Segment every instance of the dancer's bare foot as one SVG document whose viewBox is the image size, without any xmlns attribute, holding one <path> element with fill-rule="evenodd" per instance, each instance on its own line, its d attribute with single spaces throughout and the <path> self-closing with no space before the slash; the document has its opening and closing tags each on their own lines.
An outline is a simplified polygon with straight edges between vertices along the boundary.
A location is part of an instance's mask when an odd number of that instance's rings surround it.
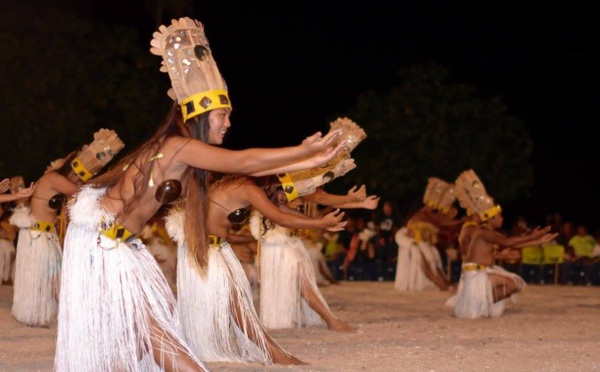
<svg viewBox="0 0 600 372">
<path fill-rule="evenodd" d="M 340 332 L 346 332 L 353 333 L 357 332 L 358 328 L 350 325 L 336 318 L 331 320 L 332 321 L 327 324 L 328 325 L 328 329 L 333 331 Z"/>
<path fill-rule="evenodd" d="M 304 362 L 293 356 L 282 351 L 277 351 L 277 352 L 273 354 L 273 364 L 288 365 L 308 365 L 308 363 Z"/>
<path fill-rule="evenodd" d="M 447 289 L 448 291 L 451 295 L 455 295 L 457 292 L 457 286 L 455 285 L 449 285 Z"/>
</svg>

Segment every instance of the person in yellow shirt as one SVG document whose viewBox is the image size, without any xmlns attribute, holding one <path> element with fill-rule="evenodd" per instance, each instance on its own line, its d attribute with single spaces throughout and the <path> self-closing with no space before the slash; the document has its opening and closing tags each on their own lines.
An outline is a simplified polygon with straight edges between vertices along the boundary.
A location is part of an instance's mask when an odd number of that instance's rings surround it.
<svg viewBox="0 0 600 372">
<path fill-rule="evenodd" d="M 568 243 L 568 250 L 571 255 L 572 260 L 579 260 L 588 257 L 592 257 L 592 253 L 596 242 L 595 238 L 588 232 L 587 226 L 583 225 L 579 225 L 577 229 L 577 234 L 570 239 Z"/>
<path fill-rule="evenodd" d="M 570 239 L 566 250 L 565 259 L 562 266 L 564 280 L 568 284 L 578 283 L 583 280 L 582 284 L 591 285 L 591 273 L 593 262 L 593 252 L 596 244 L 596 240 L 593 235 L 589 234 L 587 226 L 580 224 L 577 228 L 577 234 Z"/>
</svg>

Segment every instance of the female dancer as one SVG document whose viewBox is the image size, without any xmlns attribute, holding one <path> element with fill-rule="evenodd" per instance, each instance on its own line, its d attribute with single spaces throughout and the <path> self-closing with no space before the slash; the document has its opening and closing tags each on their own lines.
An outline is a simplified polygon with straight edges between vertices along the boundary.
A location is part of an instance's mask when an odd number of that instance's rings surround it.
<svg viewBox="0 0 600 372">
<path fill-rule="evenodd" d="M 356 328 L 342 321 L 333 314 L 318 288 L 311 260 L 297 231 L 281 225 L 254 211 L 250 221 L 251 232 L 259 242 L 260 250 L 260 259 L 259 272 L 261 280 L 260 293 L 260 320 L 267 329 L 276 329 L 326 325 L 330 330 L 344 332 L 355 332 Z M 320 188 L 313 194 L 303 196 L 288 203 L 290 210 L 299 207 L 305 200 L 338 208 L 357 208 L 376 209 L 379 200 L 377 196 L 366 196 L 366 190 L 361 187 L 358 191 L 352 188 L 350 194 L 345 196 L 329 194 Z"/>
<path fill-rule="evenodd" d="M 62 255 L 61 238 L 64 233 L 65 216 L 61 214 L 68 198 L 74 195 L 89 176 L 100 171 L 124 146 L 114 131 L 103 129 L 94 134 L 95 140 L 89 145 L 84 146 L 81 151 L 74 151 L 64 158 L 54 162 L 36 183 L 36 188 L 27 204 L 21 204 L 11 216 L 10 222 L 20 229 L 16 249 L 15 278 L 13 301 L 11 313 L 15 319 L 29 326 L 38 327 L 46 327 L 55 320 L 58 313 L 59 290 Z M 105 156 L 96 156 L 98 151 L 102 151 Z M 97 146 L 99 141 L 103 142 L 103 146 Z M 95 160 L 102 158 L 102 163 Z M 88 159 L 94 159 L 91 163 Z"/>
<path fill-rule="evenodd" d="M 321 218 L 314 219 L 303 215 L 285 213 L 276 206 L 285 200 L 285 194 L 275 176 L 254 180 L 247 177 L 215 175 L 217 179 L 211 180 L 208 211 L 208 227 L 210 247 L 206 266 L 199 272 L 188 255 L 183 230 L 183 215 L 181 211 L 171 214 L 167 220 L 168 231 L 178 243 L 178 306 L 186 340 L 198 357 L 205 362 L 221 361 L 244 362 L 257 362 L 267 365 L 274 364 L 305 364 L 281 348 L 265 331 L 259 320 L 254 307 L 251 289 L 243 268 L 225 238 L 232 224 L 245 224 L 252 208 L 286 227 L 305 228 L 325 228 L 331 231 L 342 230 L 346 222 L 340 222 L 344 214 L 336 210 Z M 261 188 L 256 182 L 263 183 Z"/>
<path fill-rule="evenodd" d="M 30 197 L 35 189 L 35 184 L 33 183 L 27 188 L 20 189 L 13 193 L 5 194 L 5 193 L 10 187 L 10 180 L 7 178 L 0 181 L 0 203 L 4 203 L 19 200 L 25 199 Z"/>
<path fill-rule="evenodd" d="M 436 286 L 441 290 L 448 290 L 453 291 L 454 287 L 443 271 L 441 258 L 436 245 L 440 229 L 449 229 L 458 231 L 464 220 L 456 218 L 458 210 L 452 205 L 456 198 L 454 191 L 454 186 L 438 178 L 433 177 L 429 179 L 423 199 L 425 205 L 414 213 L 409 219 L 405 226 L 398 230 L 394 236 L 398 245 L 398 253 L 396 274 L 394 288 L 400 291 L 419 291 Z"/>
<path fill-rule="evenodd" d="M 174 296 L 156 261 L 136 236 L 162 205 L 185 199 L 185 221 L 183 228 L 189 259 L 205 268 L 208 257 L 207 211 L 208 207 L 206 171 L 247 174 L 298 170 L 329 162 L 341 149 L 341 145 L 333 149 L 329 146 L 339 132 L 332 132 L 324 137 L 316 133 L 294 147 L 232 151 L 209 145 L 204 139 L 210 130 L 222 137 L 230 126 L 231 106 L 224 81 L 221 77 L 200 23 L 188 18 L 182 18 L 154 33 L 151 52 L 163 56 L 164 71 L 169 73 L 173 88 L 170 92 L 176 101 L 164 121 L 151 138 L 105 173 L 93 180 L 93 186 L 84 186 L 69 209 L 71 218 L 65 239 L 55 369 L 62 371 L 154 370 L 158 367 L 168 371 L 181 370 L 207 370 L 183 339 Z"/>
<path fill-rule="evenodd" d="M 9 202 L 16 200 L 22 200 L 29 197 L 33 191 L 33 187 L 26 189 L 22 189 L 10 194 L 4 194 L 10 187 L 9 179 L 4 179 L 0 184 L 0 274 L 2 278 L 0 285 L 14 285 L 14 268 L 13 263 L 15 256 L 15 241 L 17 233 L 17 228 L 8 222 L 12 214 L 6 213 L 9 209 Z"/>
<path fill-rule="evenodd" d="M 468 215 L 477 215 L 478 224 L 471 227 L 463 227 L 459 242 L 464 253 L 461 277 L 456 295 L 451 297 L 446 301 L 445 306 L 452 307 L 457 318 L 473 319 L 483 317 L 497 317 L 502 315 L 508 300 L 512 301 L 516 299 L 515 295 L 525 287 L 525 282 L 518 275 L 509 272 L 500 266 L 494 264 L 498 247 L 519 249 L 528 246 L 542 244 L 548 242 L 554 238 L 557 234 L 549 234 L 550 226 L 541 229 L 537 228 L 525 235 L 514 237 L 508 237 L 497 231 L 502 225 L 503 221 L 501 206 L 495 205 L 492 198 L 488 196 L 482 183 L 472 169 L 461 173 L 455 182 L 457 189 L 457 196 L 461 206 L 466 209 Z M 466 244 L 466 249 L 461 246 Z"/>
</svg>

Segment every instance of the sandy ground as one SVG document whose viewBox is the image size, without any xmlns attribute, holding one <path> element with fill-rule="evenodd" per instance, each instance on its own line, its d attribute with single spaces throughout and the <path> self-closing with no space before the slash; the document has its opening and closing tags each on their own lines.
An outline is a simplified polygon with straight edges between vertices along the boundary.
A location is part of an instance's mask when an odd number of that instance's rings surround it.
<svg viewBox="0 0 600 372">
<path fill-rule="evenodd" d="M 360 328 L 355 334 L 336 333 L 323 328 L 311 328 L 270 331 L 271 335 L 287 350 L 310 365 L 303 366 L 264 366 L 256 364 L 221 363 L 206 363 L 212 371 L 485 371 L 600 371 L 600 287 L 537 285 L 530 285 L 518 296 L 518 301 L 507 309 L 502 317 L 493 319 L 464 320 L 453 318 L 452 311 L 442 306 L 449 294 L 435 290 L 421 292 L 403 293 L 395 291 L 391 282 L 343 282 L 339 285 L 322 288 L 323 294 L 338 317 Z M 0 371 L 51 371 L 55 347 L 56 323 L 49 328 L 31 328 L 20 324 L 10 316 L 12 287 L 0 287 Z"/>
</svg>

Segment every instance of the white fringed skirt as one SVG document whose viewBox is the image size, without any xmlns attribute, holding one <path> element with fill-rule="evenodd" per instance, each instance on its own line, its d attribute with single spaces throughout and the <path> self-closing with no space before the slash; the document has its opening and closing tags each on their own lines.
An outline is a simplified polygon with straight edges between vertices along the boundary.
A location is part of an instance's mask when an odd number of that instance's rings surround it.
<svg viewBox="0 0 600 372">
<path fill-rule="evenodd" d="M 261 243 L 259 272 L 260 278 L 260 318 L 264 326 L 271 329 L 279 329 L 318 326 L 324 326 L 325 322 L 309 305 L 302 295 L 302 286 L 310 287 L 318 299 L 326 309 L 330 309 L 317 286 L 316 278 L 310 257 L 300 238 L 281 231 L 279 227 L 269 233 Z"/>
<path fill-rule="evenodd" d="M 467 271 L 463 270 L 456 295 L 447 299 L 446 306 L 454 306 L 454 313 L 457 318 L 474 319 L 485 317 L 495 318 L 502 315 L 508 301 L 512 302 L 516 302 L 516 294 L 494 303 L 493 298 L 493 290 L 492 283 L 489 277 L 490 273 L 504 276 L 513 280 L 520 291 L 526 284 L 521 277 L 508 271 L 497 265 L 480 270 L 473 270 Z M 470 262 L 464 262 L 463 267 L 477 264 Z"/>
<path fill-rule="evenodd" d="M 178 246 L 177 282 L 178 306 L 186 340 L 196 355 L 204 362 L 256 362 L 268 365 L 274 364 L 268 348 L 265 331 L 260 322 L 253 304 L 251 288 L 242 266 L 227 242 L 209 247 L 208 255 L 208 266 L 202 270 L 198 267 L 186 246 L 183 230 L 183 213 L 178 211 L 170 214 L 167 218 L 166 229 Z M 236 314 L 240 314 L 240 318 L 236 320 Z"/>
<path fill-rule="evenodd" d="M 399 291 L 420 291 L 435 287 L 435 285 L 424 273 L 421 267 L 424 255 L 427 260 L 429 265 L 434 269 L 439 263 L 441 266 L 441 260 L 438 253 L 436 258 L 435 253 L 424 242 L 416 243 L 413 238 L 407 235 L 408 231 L 407 227 L 403 227 L 395 233 L 395 240 L 398 246 L 398 251 L 397 264 L 394 288 Z"/>
<path fill-rule="evenodd" d="M 187 355 L 202 368 L 207 370 L 193 354 L 183 339 L 180 322 L 176 309 L 176 300 L 156 261 L 139 239 L 127 244 L 113 240 L 99 233 L 99 221 L 114 221 L 114 217 L 105 211 L 98 203 L 106 191 L 85 186 L 69 206 L 70 221 L 65 240 L 62 272 L 55 371 L 155 371 L 171 367 L 177 371 L 177 357 L 170 358 L 171 362 L 166 361 L 165 356 Z M 153 345 L 161 348 L 160 363 L 155 363 Z M 161 332 L 150 332 L 158 328 Z"/>
<path fill-rule="evenodd" d="M 47 326 L 56 320 L 58 309 L 58 298 L 62 253 L 57 234 L 53 232 L 45 232 L 28 229 L 35 221 L 35 217 L 31 215 L 28 207 L 19 207 L 10 218 L 10 223 L 20 228 L 18 238 L 16 254 L 14 291 L 13 296 L 12 314 L 15 319 L 29 326 Z"/>
</svg>

